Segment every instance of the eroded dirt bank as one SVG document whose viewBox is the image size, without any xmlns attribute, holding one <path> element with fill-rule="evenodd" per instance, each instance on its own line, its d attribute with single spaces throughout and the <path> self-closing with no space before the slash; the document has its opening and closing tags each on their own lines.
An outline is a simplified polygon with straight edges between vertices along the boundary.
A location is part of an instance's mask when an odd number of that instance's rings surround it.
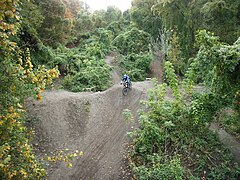
<svg viewBox="0 0 240 180">
<path fill-rule="evenodd" d="M 65 91 L 52 91 L 43 93 L 43 101 L 40 103 L 33 100 L 28 100 L 27 107 L 31 119 L 33 119 L 36 133 L 36 137 L 34 141 L 38 154 L 42 155 L 46 153 L 48 154 L 55 150 L 68 148 L 73 150 L 78 149 L 84 152 L 84 156 L 74 161 L 73 168 L 69 169 L 65 163 L 58 164 L 49 171 L 49 179 L 124 179 L 128 176 L 124 171 L 124 160 L 123 156 L 128 139 L 126 134 L 138 125 L 136 122 L 125 122 L 122 115 L 123 109 L 130 109 L 135 117 L 138 109 L 140 100 L 146 98 L 146 91 L 153 85 L 148 81 L 143 82 L 133 83 L 133 88 L 127 96 L 122 96 L 122 86 L 116 84 L 108 90 L 103 92 L 91 93 L 73 93 Z"/>
</svg>

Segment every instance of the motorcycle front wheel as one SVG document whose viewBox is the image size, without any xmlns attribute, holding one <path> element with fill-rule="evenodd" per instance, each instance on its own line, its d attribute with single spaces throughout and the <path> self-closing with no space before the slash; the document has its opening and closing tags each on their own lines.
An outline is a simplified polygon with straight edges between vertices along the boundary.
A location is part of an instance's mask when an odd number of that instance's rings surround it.
<svg viewBox="0 0 240 180">
<path fill-rule="evenodd" d="M 122 92 L 125 97 L 128 93 L 129 88 L 125 87 L 124 87 L 122 91 Z"/>
</svg>

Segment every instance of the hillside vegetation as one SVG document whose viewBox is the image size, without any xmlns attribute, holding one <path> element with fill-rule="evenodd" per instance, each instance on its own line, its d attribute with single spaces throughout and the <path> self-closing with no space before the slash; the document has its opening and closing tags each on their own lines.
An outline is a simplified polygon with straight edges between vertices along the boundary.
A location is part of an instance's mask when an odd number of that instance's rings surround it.
<svg viewBox="0 0 240 180">
<path fill-rule="evenodd" d="M 139 118 L 140 127 L 131 134 L 131 141 L 128 158 L 135 179 L 238 179 L 240 175 L 240 166 L 235 163 L 229 150 L 221 144 L 217 136 L 207 129 L 213 120 L 217 122 L 239 140 L 240 133 L 240 0 L 132 0 L 132 7 L 123 13 L 116 6 L 109 6 L 106 11 L 102 10 L 91 12 L 89 6 L 84 2 L 77 0 L 0 0 L 0 156 L 0 179 L 38 179 L 46 176 L 46 171 L 43 167 L 44 162 L 37 157 L 32 148 L 31 139 L 34 133 L 26 127 L 24 100 L 28 97 L 32 96 L 38 100 L 42 100 L 41 93 L 46 89 L 50 89 L 53 80 L 60 77 L 61 81 L 61 88 L 74 92 L 93 91 L 104 91 L 111 86 L 111 73 L 114 69 L 105 63 L 104 59 L 109 53 L 114 52 L 122 74 L 128 73 L 133 81 L 142 81 L 151 76 L 151 64 L 155 61 L 160 62 L 159 69 L 162 73 L 162 84 L 155 82 L 155 86 L 148 94 L 148 99 L 142 103 L 146 106 L 140 111 Z M 173 97 L 170 101 L 164 98 L 168 87 L 172 92 Z M 193 91 L 195 85 L 201 86 L 202 92 Z"/>
</svg>

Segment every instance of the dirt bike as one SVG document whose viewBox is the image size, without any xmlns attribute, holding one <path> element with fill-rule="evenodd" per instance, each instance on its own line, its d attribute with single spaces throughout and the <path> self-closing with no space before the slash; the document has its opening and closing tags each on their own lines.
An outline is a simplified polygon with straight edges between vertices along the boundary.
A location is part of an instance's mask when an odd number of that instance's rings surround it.
<svg viewBox="0 0 240 180">
<path fill-rule="evenodd" d="M 125 97 L 131 89 L 132 85 L 130 81 L 129 84 L 126 80 L 125 82 L 121 82 L 122 85 L 123 83 L 123 88 L 122 92 Z"/>
</svg>

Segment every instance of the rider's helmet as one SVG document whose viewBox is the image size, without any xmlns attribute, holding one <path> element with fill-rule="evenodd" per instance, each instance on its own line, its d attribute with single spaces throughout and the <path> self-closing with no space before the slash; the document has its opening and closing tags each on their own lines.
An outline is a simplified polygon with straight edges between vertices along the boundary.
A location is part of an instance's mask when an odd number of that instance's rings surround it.
<svg viewBox="0 0 240 180">
<path fill-rule="evenodd" d="M 126 73 L 125 75 L 124 73 L 124 79 L 128 78 L 127 77 Z"/>
</svg>

